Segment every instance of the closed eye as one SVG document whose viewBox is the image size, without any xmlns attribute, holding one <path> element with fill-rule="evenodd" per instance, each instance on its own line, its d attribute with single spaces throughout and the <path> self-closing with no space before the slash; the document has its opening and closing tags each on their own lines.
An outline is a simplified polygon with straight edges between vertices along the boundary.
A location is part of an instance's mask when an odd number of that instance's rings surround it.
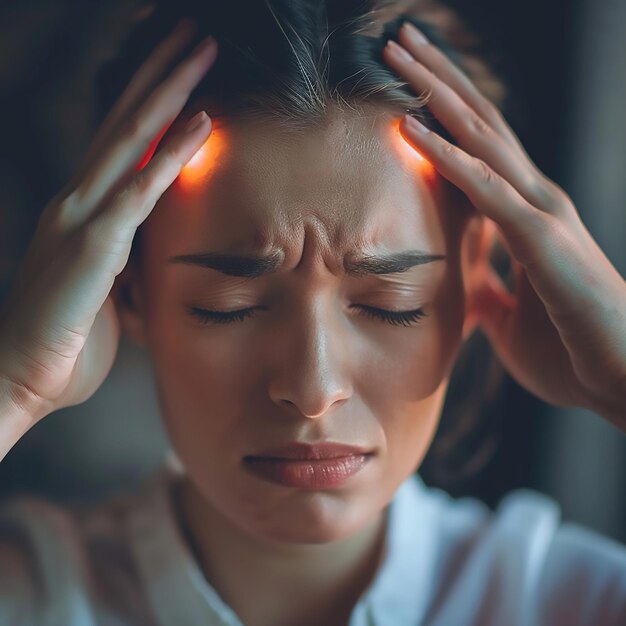
<svg viewBox="0 0 626 626">
<path fill-rule="evenodd" d="M 393 311 L 362 305 L 352 305 L 361 310 L 362 314 L 392 325 L 396 325 L 409 326 L 417 324 L 421 319 L 427 315 L 421 308 L 405 311 Z M 190 314 L 200 320 L 201 324 L 229 324 L 242 321 L 251 316 L 255 310 L 264 307 L 254 307 L 232 311 L 221 311 L 209 310 L 197 307 L 189 307 L 188 310 Z"/>
<path fill-rule="evenodd" d="M 378 308 L 359 305 L 360 308 L 364 314 L 383 321 L 393 325 L 399 325 L 408 326 L 416 324 L 421 319 L 427 315 L 421 308 L 407 311 L 400 311 L 396 312 Z"/>
</svg>

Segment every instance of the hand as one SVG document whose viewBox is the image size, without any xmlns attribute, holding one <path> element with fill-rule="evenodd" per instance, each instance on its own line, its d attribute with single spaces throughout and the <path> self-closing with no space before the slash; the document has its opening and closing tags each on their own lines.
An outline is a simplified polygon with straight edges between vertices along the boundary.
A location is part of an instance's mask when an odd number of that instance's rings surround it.
<svg viewBox="0 0 626 626">
<path fill-rule="evenodd" d="M 410 116 L 404 118 L 399 127 L 406 140 L 435 167 L 437 171 L 465 194 L 473 206 L 493 223 L 511 257 L 515 273 L 515 294 L 511 294 L 489 263 L 484 269 L 484 279 L 470 309 L 505 367 L 522 386 L 548 403 L 560 406 L 580 406 L 594 410 L 626 431 L 626 283 L 584 226 L 570 197 L 534 165 L 498 109 L 480 93 L 467 76 L 436 47 L 428 42 L 419 44 L 419 32 L 407 21 L 399 31 L 400 44 L 388 42 L 382 57 L 418 94 L 432 90 L 427 106 L 458 144 L 458 148 L 434 132 L 421 133 Z"/>
<path fill-rule="evenodd" d="M 81 403 L 94 393 L 109 373 L 119 345 L 120 325 L 110 293 L 115 280 L 127 263 L 136 229 L 146 219 L 161 196 L 176 178 L 182 168 L 207 139 L 211 130 L 210 120 L 204 111 L 192 119 L 198 123 L 192 128 L 175 128 L 162 147 L 144 168 L 137 168 L 137 162 L 174 121 L 186 103 L 191 92 L 216 59 L 216 40 L 204 40 L 165 77 L 165 71 L 195 38 L 195 24 L 186 21 L 159 44 L 137 72 L 103 123 L 74 179 L 45 207 L 0 316 L 0 388 L 7 389 L 11 405 L 2 408 L 13 414 L 16 406 L 33 416 L 32 424 L 55 410 Z"/>
</svg>

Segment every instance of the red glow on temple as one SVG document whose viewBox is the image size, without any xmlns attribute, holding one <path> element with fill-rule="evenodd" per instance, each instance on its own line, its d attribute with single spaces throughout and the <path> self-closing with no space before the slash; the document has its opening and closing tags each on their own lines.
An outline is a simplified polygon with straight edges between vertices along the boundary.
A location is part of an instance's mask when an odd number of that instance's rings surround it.
<svg viewBox="0 0 626 626">
<path fill-rule="evenodd" d="M 213 125 L 211 133 L 205 142 L 189 161 L 185 165 L 182 169 L 177 179 L 177 183 L 183 190 L 187 191 L 197 187 L 210 177 L 211 173 L 214 169 L 219 156 L 224 146 L 225 139 L 221 133 Z"/>
<path fill-rule="evenodd" d="M 436 174 L 435 167 L 414 147 L 407 141 L 400 131 L 400 126 L 401 118 L 393 120 L 392 127 L 392 139 L 399 150 L 401 158 L 405 161 L 410 168 L 417 171 L 426 181 L 430 182 L 434 181 Z"/>
<path fill-rule="evenodd" d="M 189 192 L 201 186 L 203 181 L 207 180 L 215 168 L 216 163 L 221 152 L 224 148 L 226 139 L 219 131 L 219 125 L 213 119 L 212 130 L 210 135 L 189 161 L 184 165 L 175 183 L 182 191 Z M 418 173 L 422 178 L 428 182 L 434 181 L 436 177 L 435 167 L 414 147 L 403 136 L 400 131 L 400 119 L 394 119 L 390 126 L 392 144 L 397 148 L 398 155 L 410 170 Z M 143 169 L 149 162 L 157 148 L 160 141 L 170 125 L 169 123 L 153 141 L 136 167 L 136 171 Z"/>
</svg>

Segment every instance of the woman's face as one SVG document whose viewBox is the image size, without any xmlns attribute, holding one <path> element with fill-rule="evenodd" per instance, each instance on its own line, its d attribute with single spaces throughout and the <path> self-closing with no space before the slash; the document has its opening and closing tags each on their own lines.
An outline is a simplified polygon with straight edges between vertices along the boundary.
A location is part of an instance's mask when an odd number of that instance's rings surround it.
<svg viewBox="0 0 626 626">
<path fill-rule="evenodd" d="M 462 206 L 464 197 L 447 184 L 400 138 L 395 116 L 379 113 L 371 116 L 333 115 L 325 128 L 290 134 L 276 125 L 247 122 L 215 127 L 204 149 L 166 192 L 142 227 L 141 268 L 130 279 L 137 309 L 121 313 L 126 332 L 148 348 L 153 363 L 160 403 L 171 442 L 197 489 L 219 512 L 251 534 L 280 542 L 319 543 L 334 541 L 361 529 L 389 503 L 401 483 L 418 468 L 436 431 L 450 372 L 463 340 L 466 270 L 460 251 L 469 213 Z M 325 440 L 364 446 L 376 453 L 366 466 L 337 489 L 306 490 L 272 484 L 247 472 L 242 459 L 294 441 L 317 442 Z M 249 279 L 191 263 L 175 262 L 174 257 L 208 252 L 248 256 L 275 255 L 278 267 Z M 349 273 L 343 267 L 363 256 L 397 254 L 411 250 L 446 257 L 395 273 Z M 368 315 L 362 307 L 400 311 L 422 309 L 426 316 L 404 327 Z M 190 312 L 194 308 L 224 311 L 255 307 L 247 318 L 226 324 L 204 322 Z"/>
</svg>

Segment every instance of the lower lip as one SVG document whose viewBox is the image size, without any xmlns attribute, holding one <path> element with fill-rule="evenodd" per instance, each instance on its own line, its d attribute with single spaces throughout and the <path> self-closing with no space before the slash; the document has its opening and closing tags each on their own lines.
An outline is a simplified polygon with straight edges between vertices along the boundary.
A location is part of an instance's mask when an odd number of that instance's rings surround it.
<svg viewBox="0 0 626 626">
<path fill-rule="evenodd" d="M 340 486 L 350 477 L 359 472 L 370 460 L 372 454 L 363 454 L 320 460 L 298 460 L 259 458 L 252 458 L 244 459 L 245 466 L 256 475 L 264 479 L 282 486 L 313 489 L 322 489 Z"/>
</svg>

